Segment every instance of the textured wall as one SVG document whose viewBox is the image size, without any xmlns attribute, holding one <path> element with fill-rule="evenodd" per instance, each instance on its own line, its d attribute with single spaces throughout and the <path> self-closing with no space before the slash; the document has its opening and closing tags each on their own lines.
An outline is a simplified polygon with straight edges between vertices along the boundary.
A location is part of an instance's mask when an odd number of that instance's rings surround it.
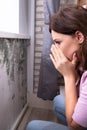
<svg viewBox="0 0 87 130">
<path fill-rule="evenodd" d="M 27 75 L 26 70 L 27 66 L 26 51 L 26 40 L 6 39 L 0 39 L 0 130 L 10 130 L 11 127 L 15 121 L 25 104 L 26 104 L 27 100 L 27 85 L 26 79 L 27 81 Z"/>
<path fill-rule="evenodd" d="M 41 56 L 42 48 L 43 40 L 43 36 L 44 22 L 44 17 L 43 10 L 44 12 L 43 5 L 43 0 L 36 0 L 36 19 L 35 34 L 35 42 L 36 40 L 35 45 L 35 55 L 34 70 L 34 93 L 38 92 L 37 91 L 39 79 L 39 72 L 40 68 Z"/>
</svg>

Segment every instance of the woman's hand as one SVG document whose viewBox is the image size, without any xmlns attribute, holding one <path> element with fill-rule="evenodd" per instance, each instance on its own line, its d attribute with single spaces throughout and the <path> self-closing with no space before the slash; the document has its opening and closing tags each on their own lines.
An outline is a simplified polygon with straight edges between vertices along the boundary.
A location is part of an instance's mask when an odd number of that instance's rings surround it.
<svg viewBox="0 0 87 130">
<path fill-rule="evenodd" d="M 51 53 L 53 54 L 50 54 L 50 57 L 56 69 L 65 77 L 67 77 L 68 75 L 68 77 L 72 75 L 75 77 L 76 73 L 75 71 L 75 67 L 77 59 L 76 55 L 73 55 L 73 59 L 74 60 L 70 61 L 65 57 L 58 44 L 53 44 L 51 47 Z"/>
<path fill-rule="evenodd" d="M 76 104 L 78 99 L 77 98 L 76 86 L 75 84 L 77 76 L 76 75 L 75 67 L 77 59 L 75 55 L 73 55 L 73 57 L 72 61 L 68 60 L 61 50 L 58 44 L 54 44 L 53 46 L 52 44 L 51 51 L 52 55 L 51 53 L 50 56 L 55 67 L 59 72 L 63 75 L 65 84 L 65 100 L 66 116 L 69 128 L 70 127 L 72 126 L 77 128 L 77 130 L 79 126 L 73 121 L 72 117 Z M 74 122 L 74 125 L 71 124 L 73 124 Z"/>
</svg>

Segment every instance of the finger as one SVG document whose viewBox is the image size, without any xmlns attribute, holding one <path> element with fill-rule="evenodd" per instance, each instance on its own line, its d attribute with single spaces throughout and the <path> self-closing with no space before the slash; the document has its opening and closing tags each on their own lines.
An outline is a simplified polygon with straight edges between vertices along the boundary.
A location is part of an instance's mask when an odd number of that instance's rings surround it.
<svg viewBox="0 0 87 130">
<path fill-rule="evenodd" d="M 56 46 L 56 44 L 53 45 L 53 50 L 55 54 L 55 57 L 57 57 L 61 58 L 61 52 L 59 51 L 61 51 L 59 47 Z"/>
<path fill-rule="evenodd" d="M 58 51 L 55 46 L 56 45 L 52 45 L 51 50 L 51 52 L 55 60 L 57 60 L 58 56 Z"/>
<path fill-rule="evenodd" d="M 77 60 L 77 56 L 75 52 L 73 55 L 73 57 L 72 64 L 75 65 L 76 65 Z"/>
<path fill-rule="evenodd" d="M 61 57 L 65 56 L 64 55 L 62 51 L 61 50 L 59 45 L 55 43 L 55 45 L 60 54 Z"/>
<path fill-rule="evenodd" d="M 53 56 L 50 54 L 50 57 L 55 67 L 56 67 L 56 62 Z"/>
<path fill-rule="evenodd" d="M 56 47 L 59 53 L 60 57 L 60 58 L 65 59 L 66 59 L 65 55 L 64 54 L 61 50 L 59 45 L 57 44 L 55 44 Z"/>
</svg>

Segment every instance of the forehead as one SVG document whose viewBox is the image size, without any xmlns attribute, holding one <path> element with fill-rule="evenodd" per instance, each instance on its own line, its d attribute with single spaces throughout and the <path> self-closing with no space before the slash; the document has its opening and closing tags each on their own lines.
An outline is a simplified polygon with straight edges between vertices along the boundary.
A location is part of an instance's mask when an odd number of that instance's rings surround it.
<svg viewBox="0 0 87 130">
<path fill-rule="evenodd" d="M 51 32 L 53 40 L 55 41 L 55 40 L 59 41 L 68 40 L 72 39 L 72 36 L 71 35 L 67 35 L 60 33 L 58 33 L 53 30 Z"/>
<path fill-rule="evenodd" d="M 60 33 L 58 33 L 52 30 L 51 32 L 53 40 L 57 39 L 61 39 L 65 37 L 65 35 Z"/>
</svg>

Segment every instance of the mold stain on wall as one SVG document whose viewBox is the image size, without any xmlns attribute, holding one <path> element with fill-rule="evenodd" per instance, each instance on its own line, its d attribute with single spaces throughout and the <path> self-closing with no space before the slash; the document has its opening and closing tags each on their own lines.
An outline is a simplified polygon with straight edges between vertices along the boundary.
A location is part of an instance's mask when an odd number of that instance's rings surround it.
<svg viewBox="0 0 87 130">
<path fill-rule="evenodd" d="M 6 39 L 2 38 L 1 40 L 0 38 L 0 129 L 5 130 L 10 130 L 13 124 L 23 108 L 27 101 L 27 50 L 26 46 L 27 48 L 26 42 L 28 41 L 21 39 Z"/>
</svg>

